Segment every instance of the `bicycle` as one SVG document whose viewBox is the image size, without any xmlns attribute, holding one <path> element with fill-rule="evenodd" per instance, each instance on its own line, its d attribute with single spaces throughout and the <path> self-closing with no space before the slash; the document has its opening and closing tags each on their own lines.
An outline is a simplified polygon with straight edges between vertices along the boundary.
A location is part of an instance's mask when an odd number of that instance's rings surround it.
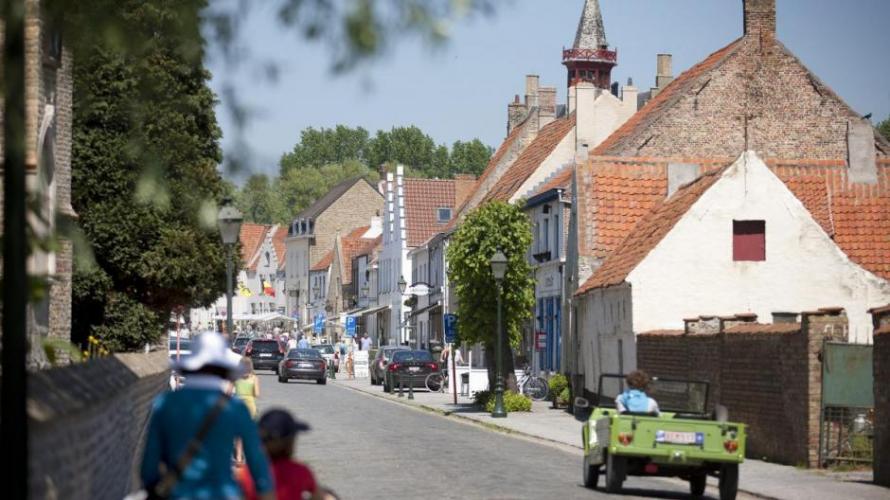
<svg viewBox="0 0 890 500">
<path fill-rule="evenodd" d="M 541 401 L 546 400 L 549 392 L 549 385 L 546 379 L 540 376 L 532 375 L 528 366 L 526 366 L 521 377 L 517 381 L 517 385 L 520 389 L 520 393 L 527 395 L 536 401 Z"/>
<path fill-rule="evenodd" d="M 430 392 L 446 392 L 449 384 L 449 378 L 444 371 L 429 373 L 425 380 L 425 385 Z"/>
</svg>

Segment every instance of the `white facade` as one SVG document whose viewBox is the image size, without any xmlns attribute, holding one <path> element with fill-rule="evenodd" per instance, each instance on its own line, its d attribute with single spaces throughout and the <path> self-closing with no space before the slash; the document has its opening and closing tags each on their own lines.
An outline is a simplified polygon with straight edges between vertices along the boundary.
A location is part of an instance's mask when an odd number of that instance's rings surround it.
<svg viewBox="0 0 890 500">
<path fill-rule="evenodd" d="M 404 305 L 404 297 L 399 289 L 398 282 L 402 277 L 409 284 L 413 282 L 407 244 L 407 231 L 405 219 L 404 168 L 399 164 L 395 174 L 387 173 L 385 185 L 385 210 L 383 224 L 383 239 L 378 268 L 378 303 L 382 306 L 389 306 L 389 319 L 385 322 L 387 330 L 383 332 L 381 342 L 387 344 L 399 344 L 409 340 L 410 331 L 406 328 L 411 308 Z"/>
<path fill-rule="evenodd" d="M 685 317 L 753 312 L 763 321 L 769 321 L 773 312 L 814 310 L 823 307 L 844 307 L 849 319 L 849 341 L 870 343 L 872 327 L 867 310 L 890 302 L 890 283 L 859 266 L 847 257 L 782 181 L 751 151 L 741 156 L 690 208 L 667 234 L 627 276 L 625 283 L 631 285 L 594 290 L 579 297 L 579 325 L 588 389 L 592 388 L 590 375 L 618 355 L 618 339 L 623 341 L 624 355 L 629 362 L 636 358 L 627 347 L 632 334 L 659 329 L 682 329 Z M 765 221 L 765 261 L 733 261 L 733 221 Z M 625 363 L 625 371 L 633 366 Z"/>
<path fill-rule="evenodd" d="M 310 242 L 311 236 L 300 234 L 294 236 L 292 231 L 285 240 L 286 250 L 286 289 L 288 294 L 287 299 L 287 316 L 299 318 L 298 325 L 304 325 L 312 319 L 308 314 L 308 307 L 310 291 L 309 268 Z"/>
</svg>

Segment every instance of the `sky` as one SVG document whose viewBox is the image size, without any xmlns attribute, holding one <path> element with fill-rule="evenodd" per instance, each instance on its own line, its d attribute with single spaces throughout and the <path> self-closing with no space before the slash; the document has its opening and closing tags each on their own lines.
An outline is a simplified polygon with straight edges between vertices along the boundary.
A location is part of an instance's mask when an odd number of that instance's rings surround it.
<svg viewBox="0 0 890 500">
<path fill-rule="evenodd" d="M 561 49 L 572 44 L 584 0 L 504 0 L 494 16 L 459 21 L 451 26 L 449 40 L 441 47 L 431 48 L 415 37 L 406 37 L 376 60 L 353 71 L 334 75 L 330 70 L 332 56 L 326 46 L 307 42 L 278 22 L 270 2 L 254 3 L 244 19 L 239 41 L 246 55 L 238 65 L 227 63 L 211 45 L 206 62 L 213 76 L 210 83 L 222 102 L 217 109 L 225 154 L 246 157 L 246 171 L 277 174 L 279 158 L 298 142 L 300 131 L 306 127 L 361 126 L 373 132 L 397 126 L 416 125 L 440 144 L 477 138 L 495 149 L 506 135 L 506 107 L 515 94 L 523 95 L 525 74 L 540 74 L 541 86 L 557 86 L 559 103 L 565 103 L 565 69 L 561 63 Z M 778 38 L 859 114 L 872 113 L 875 122 L 890 116 L 890 0 L 777 0 Z M 613 80 L 624 84 L 630 76 L 641 92 L 654 85 L 657 53 L 672 53 L 675 76 L 742 35 L 742 2 L 738 0 L 600 0 L 609 45 L 618 50 L 618 66 L 612 71 Z M 241 132 L 229 112 L 223 90 L 229 86 L 250 116 Z M 274 61 L 278 75 L 276 79 L 265 78 L 260 66 Z"/>
</svg>

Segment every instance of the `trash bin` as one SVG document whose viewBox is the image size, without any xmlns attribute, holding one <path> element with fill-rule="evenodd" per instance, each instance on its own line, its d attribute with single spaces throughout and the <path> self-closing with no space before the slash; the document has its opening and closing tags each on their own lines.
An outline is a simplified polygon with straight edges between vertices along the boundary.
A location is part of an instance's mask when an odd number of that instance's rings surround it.
<svg viewBox="0 0 890 500">
<path fill-rule="evenodd" d="M 460 374 L 460 396 L 469 396 L 469 384 L 470 386 L 469 380 L 470 376 L 469 372 L 465 372 Z"/>
</svg>

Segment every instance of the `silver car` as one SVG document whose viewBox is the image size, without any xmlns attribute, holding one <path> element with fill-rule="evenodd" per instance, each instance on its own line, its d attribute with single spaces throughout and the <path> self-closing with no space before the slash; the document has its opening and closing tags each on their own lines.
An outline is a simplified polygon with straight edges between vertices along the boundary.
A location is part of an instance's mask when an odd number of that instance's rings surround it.
<svg viewBox="0 0 890 500">
<path fill-rule="evenodd" d="M 386 367 L 391 360 L 394 352 L 402 350 L 410 350 L 410 348 L 406 346 L 384 346 L 378 349 L 375 359 L 370 364 L 370 379 L 372 385 L 381 385 L 385 379 Z"/>
</svg>

